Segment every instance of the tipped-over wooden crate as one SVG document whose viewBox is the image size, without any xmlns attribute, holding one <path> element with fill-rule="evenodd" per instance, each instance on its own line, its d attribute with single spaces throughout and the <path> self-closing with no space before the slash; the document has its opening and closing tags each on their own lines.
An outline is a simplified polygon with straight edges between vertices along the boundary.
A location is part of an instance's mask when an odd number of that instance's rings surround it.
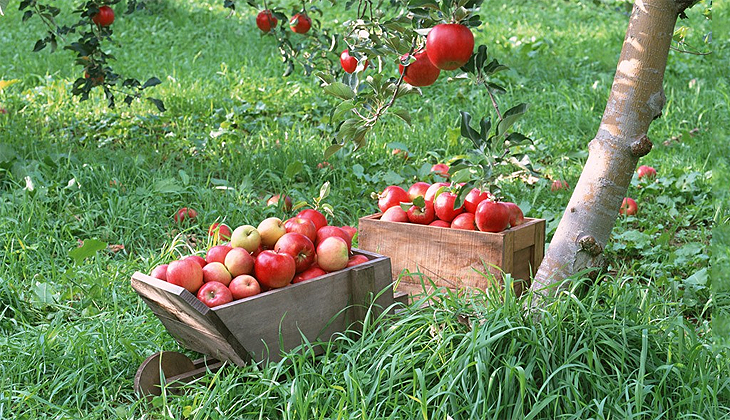
<svg viewBox="0 0 730 420">
<path fill-rule="evenodd" d="M 490 277 L 502 281 L 502 272 L 511 274 L 512 278 L 528 282 L 543 259 L 545 239 L 545 219 L 525 218 L 525 223 L 498 233 L 461 230 L 408 223 L 381 221 L 379 213 L 359 219 L 358 246 L 362 249 L 391 257 L 392 277 L 399 280 L 399 290 L 411 292 L 421 289 L 421 276 L 412 273 L 419 273 L 433 281 L 436 286 L 454 289 L 469 288 L 485 289 L 490 286 Z M 526 284 L 516 284 L 515 289 L 520 294 Z"/>
<path fill-rule="evenodd" d="M 160 320 L 169 332 L 183 347 L 222 361 L 228 361 L 240 366 L 253 362 L 281 360 L 281 351 L 289 351 L 302 344 L 303 336 L 310 342 L 329 339 L 335 333 L 344 331 L 353 324 L 364 319 L 370 305 L 374 302 L 374 310 L 388 308 L 393 302 L 392 283 L 390 261 L 388 257 L 357 249 L 352 249 L 356 253 L 368 256 L 368 262 L 304 282 L 273 290 L 210 309 L 185 289 L 138 272 L 133 275 L 131 281 L 132 286 Z"/>
</svg>

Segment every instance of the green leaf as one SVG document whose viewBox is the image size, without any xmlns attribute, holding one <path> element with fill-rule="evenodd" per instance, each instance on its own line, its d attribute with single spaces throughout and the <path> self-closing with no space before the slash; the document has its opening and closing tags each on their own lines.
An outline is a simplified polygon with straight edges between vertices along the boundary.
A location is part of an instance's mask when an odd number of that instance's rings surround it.
<svg viewBox="0 0 730 420">
<path fill-rule="evenodd" d="M 292 162 L 286 167 L 285 172 L 285 177 L 289 178 L 293 178 L 298 174 L 300 173 L 303 168 L 303 164 L 301 161 L 297 160 Z"/>
<path fill-rule="evenodd" d="M 473 188 L 474 186 L 474 181 L 469 181 L 459 188 L 458 194 L 454 204 L 454 209 L 461 207 L 464 203 L 466 197 Z"/>
<path fill-rule="evenodd" d="M 477 148 L 481 143 L 481 134 L 474 129 L 470 126 L 471 116 L 467 111 L 461 111 L 461 135 L 466 138 L 471 140 Z"/>
<path fill-rule="evenodd" d="M 493 59 L 490 63 L 485 66 L 482 70 L 485 76 L 490 76 L 496 73 L 510 69 L 509 68 L 509 67 L 501 64 L 495 59 Z"/>
<path fill-rule="evenodd" d="M 188 174 L 182 169 L 181 168 L 178 172 L 178 174 L 180 177 L 183 184 L 183 185 L 187 185 L 189 184 L 190 178 Z"/>
<path fill-rule="evenodd" d="M 451 181 L 455 183 L 459 183 L 466 182 L 472 180 L 472 173 L 471 168 L 466 168 L 458 170 L 451 175 Z"/>
<path fill-rule="evenodd" d="M 506 140 L 510 142 L 511 145 L 517 145 L 526 142 L 532 142 L 532 139 L 520 133 L 514 132 L 512 133 L 511 133 L 507 136 Z"/>
<path fill-rule="evenodd" d="M 161 113 L 166 111 L 166 109 L 162 100 L 155 98 L 149 97 L 145 98 L 155 105 L 159 112 L 161 112 Z"/>
<path fill-rule="evenodd" d="M 395 109 L 391 109 L 391 113 L 392 112 L 397 116 L 407 123 L 410 127 L 411 125 L 411 118 L 410 114 L 406 109 L 396 108 Z"/>
<path fill-rule="evenodd" d="M 353 109 L 354 109 L 355 105 L 352 100 L 347 100 L 349 101 L 344 101 L 338 104 L 333 113 L 333 120 L 340 120 L 345 117 L 345 115 Z"/>
<path fill-rule="evenodd" d="M 314 75 L 317 77 L 324 83 L 328 85 L 334 83 L 335 81 L 334 77 L 332 75 L 322 72 L 318 72 Z"/>
<path fill-rule="evenodd" d="M 329 158 L 342 148 L 344 146 L 341 144 L 333 144 L 328 147 L 325 151 L 324 155 L 324 159 L 328 159 Z"/>
<path fill-rule="evenodd" d="M 182 187 L 173 179 L 169 178 L 165 178 L 158 181 L 153 184 L 152 189 L 155 192 L 159 194 L 163 194 L 178 193 L 182 192 Z"/>
<path fill-rule="evenodd" d="M 324 91 L 329 94 L 344 100 L 349 100 L 355 97 L 355 93 L 348 86 L 343 83 L 339 82 L 335 82 L 331 84 L 324 87 Z"/>
<path fill-rule="evenodd" d="M 144 89 L 158 85 L 162 83 L 157 77 L 153 77 L 149 79 L 142 85 L 141 89 Z"/>
<path fill-rule="evenodd" d="M 501 121 L 498 123 L 496 135 L 499 136 L 503 135 L 510 129 L 513 124 L 523 116 L 529 106 L 525 103 L 521 103 L 505 112 Z"/>
<path fill-rule="evenodd" d="M 416 196 L 413 200 L 413 204 L 418 207 L 421 208 L 425 207 L 425 200 L 424 196 L 418 195 L 420 196 Z"/>
<path fill-rule="evenodd" d="M 75 264 L 81 263 L 84 259 L 94 256 L 97 252 L 101 250 L 106 249 L 107 243 L 94 239 L 88 239 L 83 241 L 83 245 L 72 250 L 67 254 L 73 259 Z"/>
<path fill-rule="evenodd" d="M 329 195 L 330 191 L 330 185 L 329 181 L 327 181 L 321 186 L 319 194 L 319 199 L 320 201 L 327 197 Z"/>
<path fill-rule="evenodd" d="M 0 0 L 0 16 L 4 16 L 4 10 L 6 10 L 9 3 L 9 0 Z"/>
</svg>

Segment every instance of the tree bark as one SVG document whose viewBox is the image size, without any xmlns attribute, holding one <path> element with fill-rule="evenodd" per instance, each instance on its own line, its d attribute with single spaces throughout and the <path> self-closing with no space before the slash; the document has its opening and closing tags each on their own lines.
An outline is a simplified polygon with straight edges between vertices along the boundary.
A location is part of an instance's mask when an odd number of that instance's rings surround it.
<svg viewBox="0 0 730 420">
<path fill-rule="evenodd" d="M 694 1 L 670 0 L 635 0 L 609 98 L 596 136 L 588 145 L 589 155 L 583 171 L 531 287 L 533 291 L 543 294 L 556 294 L 570 284 L 564 280 L 581 271 L 603 266 L 603 250 L 609 238 L 639 159 L 651 150 L 652 144 L 647 135 L 651 121 L 660 116 L 666 100 L 662 85 L 675 24 L 678 17 Z"/>
</svg>

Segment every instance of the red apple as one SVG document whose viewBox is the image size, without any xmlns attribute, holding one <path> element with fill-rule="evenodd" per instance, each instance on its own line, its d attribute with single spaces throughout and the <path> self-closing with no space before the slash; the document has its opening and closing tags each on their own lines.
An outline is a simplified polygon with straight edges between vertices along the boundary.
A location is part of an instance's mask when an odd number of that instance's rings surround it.
<svg viewBox="0 0 730 420">
<path fill-rule="evenodd" d="M 424 207 L 419 207 L 414 205 L 408 209 L 407 213 L 408 221 L 412 223 L 426 225 L 432 222 L 435 218 L 435 212 L 433 203 L 430 201 L 426 201 Z"/>
<path fill-rule="evenodd" d="M 282 220 L 277 217 L 270 217 L 265 219 L 258 225 L 257 229 L 261 237 L 261 243 L 262 247 L 269 249 L 273 248 L 277 240 L 286 233 L 286 229 Z"/>
<path fill-rule="evenodd" d="M 569 185 L 566 181 L 562 180 L 554 180 L 551 185 L 551 191 L 555 192 L 564 189 L 569 189 Z"/>
<path fill-rule="evenodd" d="M 255 276 L 261 286 L 266 290 L 284 287 L 291 283 L 296 271 L 296 263 L 293 257 L 286 253 L 280 253 L 270 250 L 263 250 L 256 258 L 254 268 Z"/>
<path fill-rule="evenodd" d="M 370 260 L 364 255 L 360 254 L 356 254 L 349 258 L 348 262 L 346 267 L 350 267 L 364 263 L 368 262 Z"/>
<path fill-rule="evenodd" d="M 464 209 L 464 204 L 454 209 L 457 197 L 457 196 L 454 192 L 447 191 L 440 194 L 434 201 L 434 208 L 436 217 L 447 222 L 451 222 L 458 214 L 462 213 Z"/>
<path fill-rule="evenodd" d="M 252 253 L 261 245 L 261 238 L 260 234 L 256 228 L 250 225 L 243 225 L 236 228 L 231 235 L 230 245 L 233 247 L 241 247 Z"/>
<path fill-rule="evenodd" d="M 226 256 L 232 248 L 230 245 L 217 245 L 212 247 L 208 250 L 206 254 L 205 261 L 209 264 L 213 262 L 218 262 L 224 264 Z"/>
<path fill-rule="evenodd" d="M 464 207 L 466 211 L 471 213 L 475 213 L 477 207 L 480 202 L 491 197 L 491 194 L 488 192 L 484 192 L 477 188 L 473 188 L 467 195 L 464 202 Z"/>
<path fill-rule="evenodd" d="M 431 171 L 433 173 L 435 173 L 445 178 L 449 178 L 450 177 L 449 170 L 450 169 L 448 165 L 441 163 L 437 163 L 432 166 Z"/>
<path fill-rule="evenodd" d="M 93 22 L 100 26 L 108 26 L 112 24 L 115 19 L 115 15 L 113 9 L 107 5 L 103 5 L 98 8 L 98 13 L 94 14 L 92 18 Z"/>
<path fill-rule="evenodd" d="M 406 212 L 399 206 L 395 206 L 386 210 L 382 215 L 380 219 L 381 221 L 400 222 L 407 223 L 409 220 Z"/>
<path fill-rule="evenodd" d="M 155 267 L 150 274 L 150 276 L 161 280 L 166 281 L 166 275 L 168 267 L 168 264 L 163 264 Z"/>
<path fill-rule="evenodd" d="M 424 196 L 425 201 L 434 201 L 436 197 L 438 190 L 442 189 L 442 187 L 447 187 L 451 184 L 444 182 L 438 182 L 433 184 L 432 184 L 427 190 Z M 445 191 L 445 188 L 441 191 Z"/>
<path fill-rule="evenodd" d="M 311 19 L 304 13 L 296 13 L 290 20 L 290 27 L 293 32 L 301 34 L 307 33 L 310 30 L 312 23 Z"/>
<path fill-rule="evenodd" d="M 357 228 L 348 225 L 344 225 L 340 228 L 348 234 L 350 238 L 351 239 L 349 241 L 351 245 L 354 238 L 357 233 Z"/>
<path fill-rule="evenodd" d="M 402 202 L 409 202 L 410 198 L 408 194 L 404 189 L 396 185 L 392 185 L 385 188 L 382 193 L 378 194 L 378 207 L 382 213 L 388 209 L 394 206 L 398 206 Z"/>
<path fill-rule="evenodd" d="M 502 203 L 489 200 L 483 200 L 478 206 L 475 215 L 475 219 L 477 227 L 480 231 L 489 232 L 500 232 L 508 228 L 510 217 L 510 209 Z"/>
<path fill-rule="evenodd" d="M 349 234 L 339 227 L 333 226 L 325 226 L 317 231 L 317 237 L 314 243 L 317 245 L 322 242 L 325 238 L 332 236 L 337 236 L 345 240 L 348 245 L 348 252 L 351 248 L 351 238 Z"/>
<path fill-rule="evenodd" d="M 445 228 L 449 228 L 451 227 L 451 223 L 440 220 L 437 219 L 430 223 L 429 226 L 432 226 Z"/>
<path fill-rule="evenodd" d="M 469 28 L 460 24 L 439 24 L 432 28 L 427 35 L 426 44 L 426 49 L 429 53 L 429 59 L 436 68 L 443 70 L 455 70 L 467 63 L 473 52 L 474 46 L 474 38 L 473 34 Z"/>
<path fill-rule="evenodd" d="M 307 237 L 313 242 L 316 240 L 317 230 L 315 224 L 309 219 L 299 217 L 295 217 L 286 221 L 284 225 L 287 233 L 291 233 L 294 232 L 302 234 Z"/>
<path fill-rule="evenodd" d="M 304 271 L 310 267 L 315 260 L 315 246 L 309 238 L 299 233 L 291 232 L 283 235 L 276 243 L 273 250 L 279 253 L 286 253 L 290 255 L 294 258 L 296 266 L 294 270 L 298 273 Z"/>
<path fill-rule="evenodd" d="M 358 65 L 358 61 L 355 57 L 350 55 L 348 49 L 344 49 L 340 56 L 340 63 L 344 71 L 351 74 L 355 72 Z M 363 66 L 363 70 L 367 68 L 370 62 L 366 60 Z"/>
<path fill-rule="evenodd" d="M 198 255 L 191 255 L 184 258 L 186 259 L 190 259 L 198 263 L 201 267 L 201 268 L 205 266 L 207 263 L 207 261 L 202 257 Z"/>
<path fill-rule="evenodd" d="M 181 223 L 189 219 L 191 220 L 197 218 L 197 211 L 191 208 L 183 207 L 176 212 L 174 216 L 175 222 Z"/>
<path fill-rule="evenodd" d="M 623 215 L 636 215 L 638 211 L 638 206 L 635 200 L 629 197 L 625 197 L 622 202 L 619 213 Z"/>
<path fill-rule="evenodd" d="M 332 236 L 327 238 L 326 238 L 318 245 L 316 250 L 317 256 L 317 263 L 320 268 L 328 272 L 340 270 L 346 267 L 349 260 L 349 252 L 347 244 L 345 240 L 336 236 Z"/>
<path fill-rule="evenodd" d="M 407 67 L 402 64 L 399 64 L 399 73 L 404 75 L 403 80 L 413 86 L 422 87 L 433 85 L 440 75 L 440 70 L 433 65 L 429 59 L 426 50 L 422 50 L 413 54 L 415 61 L 411 62 Z M 408 54 L 404 54 L 400 59 L 401 63 L 408 61 Z"/>
<path fill-rule="evenodd" d="M 650 166 L 642 165 L 637 169 L 638 178 L 641 179 L 645 177 L 649 179 L 655 178 L 657 174 L 656 169 Z"/>
<path fill-rule="evenodd" d="M 519 206 L 514 203 L 510 202 L 504 202 L 503 204 L 509 208 L 510 212 L 510 220 L 509 222 L 511 227 L 519 226 L 524 223 L 524 216 L 522 211 Z"/>
<path fill-rule="evenodd" d="M 267 206 L 277 206 L 280 204 L 281 194 L 276 194 L 269 198 L 266 203 Z M 291 197 L 285 195 L 283 201 L 283 205 L 281 206 L 284 211 L 290 211 L 292 207 L 292 201 Z"/>
<path fill-rule="evenodd" d="M 410 198 L 410 201 L 413 201 L 416 197 L 421 196 L 425 197 L 427 191 L 431 184 L 424 182 L 417 182 L 410 186 L 407 192 Z"/>
<path fill-rule="evenodd" d="M 298 283 L 316 278 L 321 276 L 327 274 L 327 272 L 317 266 L 313 266 L 308 269 L 300 273 L 296 274 L 292 282 L 293 284 Z"/>
<path fill-rule="evenodd" d="M 216 242 L 221 240 L 226 241 L 230 240 L 232 232 L 229 226 L 225 224 L 213 223 L 209 228 L 208 235 L 213 237 Z"/>
<path fill-rule="evenodd" d="M 262 32 L 267 33 L 273 28 L 277 27 L 278 19 L 273 16 L 272 12 L 267 9 L 259 12 L 256 18 L 256 25 Z"/>
<path fill-rule="evenodd" d="M 250 274 L 253 272 L 254 264 L 254 258 L 245 248 L 235 247 L 228 252 L 224 260 L 224 264 L 230 273 L 232 277 L 235 277 L 246 274 Z"/>
<path fill-rule="evenodd" d="M 233 297 L 231 292 L 225 284 L 214 281 L 206 283 L 197 291 L 197 298 L 210 308 L 222 305 L 233 301 Z"/>
<path fill-rule="evenodd" d="M 166 277 L 169 283 L 177 285 L 186 289 L 192 293 L 196 293 L 203 284 L 203 272 L 201 266 L 193 260 L 187 259 L 172 261 L 168 266 Z"/>
<path fill-rule="evenodd" d="M 475 222 L 475 213 L 462 213 L 456 216 L 452 221 L 450 227 L 454 229 L 469 230 L 477 230 Z"/>
<path fill-rule="evenodd" d="M 227 286 L 230 282 L 232 278 L 231 274 L 223 263 L 217 262 L 208 263 L 203 269 L 203 279 L 205 283 L 212 282 L 218 282 L 222 283 Z"/>
<path fill-rule="evenodd" d="M 320 212 L 316 210 L 312 209 L 306 209 L 299 212 L 295 217 L 299 217 L 311 220 L 314 224 L 317 231 L 322 227 L 328 225 L 326 217 Z"/>
<path fill-rule="evenodd" d="M 228 286 L 234 300 L 237 300 L 256 295 L 261 292 L 261 287 L 257 280 L 253 276 L 246 274 L 240 275 L 233 278 Z"/>
</svg>

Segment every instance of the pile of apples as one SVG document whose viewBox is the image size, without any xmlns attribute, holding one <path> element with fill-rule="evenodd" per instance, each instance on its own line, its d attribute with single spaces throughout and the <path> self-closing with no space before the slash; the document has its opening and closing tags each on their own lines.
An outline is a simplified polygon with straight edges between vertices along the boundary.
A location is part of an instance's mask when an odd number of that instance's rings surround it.
<svg viewBox="0 0 730 420">
<path fill-rule="evenodd" d="M 229 242 L 213 246 L 207 250 L 205 256 L 193 255 L 154 268 L 150 275 L 154 277 L 182 287 L 194 294 L 207 306 L 213 307 L 255 295 L 263 291 L 285 287 L 368 261 L 366 256 L 358 254 L 351 256 L 352 239 L 356 232 L 356 228 L 349 226 L 330 226 L 324 214 L 314 209 L 304 209 L 286 222 L 274 216 L 264 219 L 258 226 L 242 225 L 232 231 L 227 225 L 215 223 L 209 227 L 209 236 Z"/>
<path fill-rule="evenodd" d="M 382 214 L 380 220 L 385 221 L 411 223 L 441 227 L 468 230 L 476 230 L 495 233 L 524 223 L 524 216 L 522 211 L 515 203 L 498 201 L 488 192 L 475 188 L 470 191 L 461 206 L 455 208 L 457 197 L 457 190 L 460 186 L 445 182 L 438 182 L 431 184 L 424 182 L 415 182 L 407 191 L 400 186 L 392 185 L 385 188 L 378 196 L 378 206 Z"/>
</svg>

